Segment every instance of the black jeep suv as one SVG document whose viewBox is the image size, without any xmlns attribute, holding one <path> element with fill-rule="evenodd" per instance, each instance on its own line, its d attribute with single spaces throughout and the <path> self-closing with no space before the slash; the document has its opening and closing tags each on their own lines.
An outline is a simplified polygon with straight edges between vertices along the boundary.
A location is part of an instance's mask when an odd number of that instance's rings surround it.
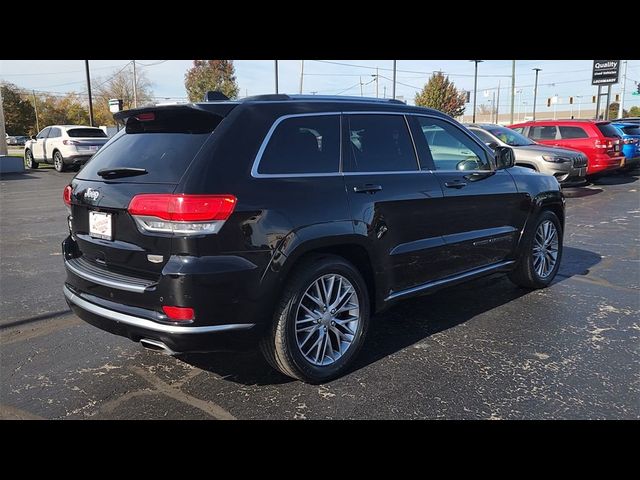
<svg viewBox="0 0 640 480">
<path fill-rule="evenodd" d="M 90 324 L 168 353 L 237 349 L 258 344 L 271 365 L 287 375 L 309 382 L 323 382 L 344 372 L 362 347 L 371 316 L 399 300 L 490 274 L 506 272 L 518 286 L 541 289 L 553 280 L 561 260 L 565 201 L 555 178 L 513 165 L 513 153 L 507 146 L 492 151 L 470 132 L 445 114 L 392 100 L 340 97 L 265 95 L 237 101 L 226 100 L 135 109 L 115 114 L 125 127 L 96 154 L 64 190 L 70 234 L 62 244 L 67 274 L 64 293 L 71 309 Z"/>
</svg>

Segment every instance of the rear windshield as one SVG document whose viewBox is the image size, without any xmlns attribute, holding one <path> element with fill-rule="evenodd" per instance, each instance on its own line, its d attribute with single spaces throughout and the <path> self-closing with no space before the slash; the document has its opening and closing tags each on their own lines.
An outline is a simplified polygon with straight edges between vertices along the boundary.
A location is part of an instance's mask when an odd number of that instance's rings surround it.
<svg viewBox="0 0 640 480">
<path fill-rule="evenodd" d="M 597 124 L 597 127 L 603 135 L 603 136 L 608 137 L 619 137 L 619 135 L 615 127 L 610 124 Z"/>
<path fill-rule="evenodd" d="M 97 174 L 98 170 L 113 168 L 144 168 L 148 173 L 138 176 L 117 178 L 117 182 L 140 183 L 178 183 L 198 152 L 221 120 L 221 116 L 200 112 L 169 112 L 156 112 L 151 120 L 140 121 L 133 117 L 128 118 L 125 129 L 120 132 L 90 159 L 78 175 L 78 179 L 104 181 L 102 177 Z"/>
<path fill-rule="evenodd" d="M 97 128 L 77 128 L 73 129 L 66 130 L 69 137 L 74 137 L 105 138 L 107 137 L 106 133 L 102 130 Z"/>
<path fill-rule="evenodd" d="M 640 125 L 638 126 L 630 126 L 622 127 L 621 129 L 624 133 L 626 135 L 640 135 Z"/>
</svg>

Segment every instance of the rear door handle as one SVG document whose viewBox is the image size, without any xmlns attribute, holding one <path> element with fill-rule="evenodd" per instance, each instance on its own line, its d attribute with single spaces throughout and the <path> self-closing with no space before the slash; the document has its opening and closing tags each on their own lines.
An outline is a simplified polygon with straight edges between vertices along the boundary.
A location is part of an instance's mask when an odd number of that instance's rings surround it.
<svg viewBox="0 0 640 480">
<path fill-rule="evenodd" d="M 464 187 L 468 185 L 466 184 L 468 183 L 457 180 L 458 181 L 446 182 L 444 183 L 445 187 L 450 188 L 454 188 L 459 189 Z"/>
<path fill-rule="evenodd" d="M 364 185 L 356 186 L 355 185 L 353 189 L 355 193 L 369 193 L 373 194 L 374 193 L 382 190 L 382 185 L 366 184 Z"/>
</svg>

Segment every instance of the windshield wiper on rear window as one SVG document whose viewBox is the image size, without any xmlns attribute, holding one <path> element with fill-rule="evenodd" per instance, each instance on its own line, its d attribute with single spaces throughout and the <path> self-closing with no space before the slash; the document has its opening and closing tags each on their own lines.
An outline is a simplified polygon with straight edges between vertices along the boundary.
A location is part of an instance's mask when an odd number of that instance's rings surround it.
<svg viewBox="0 0 640 480">
<path fill-rule="evenodd" d="M 128 177 L 142 175 L 149 173 L 145 168 L 119 167 L 115 167 L 113 168 L 105 168 L 98 171 L 97 175 L 108 179 L 115 178 Z"/>
</svg>

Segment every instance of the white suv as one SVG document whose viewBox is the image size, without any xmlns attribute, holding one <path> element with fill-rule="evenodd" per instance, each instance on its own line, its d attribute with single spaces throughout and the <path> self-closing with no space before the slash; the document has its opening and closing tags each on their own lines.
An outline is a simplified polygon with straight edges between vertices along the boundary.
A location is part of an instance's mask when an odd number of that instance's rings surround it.
<svg viewBox="0 0 640 480">
<path fill-rule="evenodd" d="M 63 172 L 69 165 L 78 166 L 82 165 L 108 141 L 108 137 L 104 131 L 97 127 L 70 125 L 54 125 L 45 128 L 30 140 L 25 143 L 24 157 L 26 167 L 36 169 L 41 162 L 52 163 L 58 172 Z"/>
</svg>

